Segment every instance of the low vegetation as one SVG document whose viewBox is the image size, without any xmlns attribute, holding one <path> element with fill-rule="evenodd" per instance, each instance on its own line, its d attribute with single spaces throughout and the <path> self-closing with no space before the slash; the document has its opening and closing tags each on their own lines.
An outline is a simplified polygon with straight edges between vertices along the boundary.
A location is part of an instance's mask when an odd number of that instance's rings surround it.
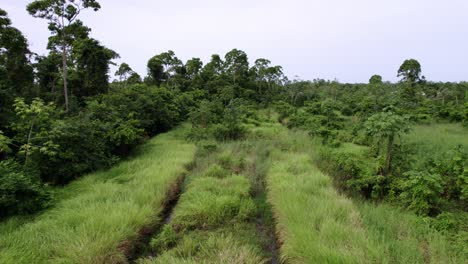
<svg viewBox="0 0 468 264">
<path fill-rule="evenodd" d="M 85 10 L 100 11 L 98 0 L 33 0 L 27 6 L 28 13 L 49 23 L 48 53 L 40 56 L 29 49 L 28 40 L 14 25 L 4 10 L 0 10 L 0 263 L 7 263 L 232 263 L 463 263 L 468 259 L 468 82 L 433 82 L 424 77 L 421 64 L 415 59 L 405 60 L 395 73 L 399 82 L 385 82 L 380 75 L 372 75 L 369 82 L 353 84 L 319 79 L 308 81 L 287 79 L 282 68 L 263 58 L 251 60 L 243 50 L 232 49 L 223 56 L 214 53 L 205 64 L 197 57 L 182 62 L 171 49 L 148 58 L 146 76 L 140 76 L 126 62 L 119 65 L 112 83 L 109 70 L 119 55 L 92 37 L 91 29 L 78 19 Z"/>
<path fill-rule="evenodd" d="M 310 263 L 314 262 L 331 263 L 462 263 L 465 256 L 462 250 L 452 245 L 446 237 L 415 216 L 388 205 L 373 205 L 359 200 L 355 202 L 336 191 L 333 185 L 332 178 L 323 173 L 314 165 L 313 158 L 319 156 L 320 142 L 308 140 L 312 143 L 305 144 L 307 136 L 302 133 L 290 132 L 287 140 L 276 142 L 277 147 L 271 152 L 270 167 L 267 176 L 268 199 L 272 205 L 277 227 L 278 238 L 281 244 L 281 259 L 287 263 Z M 354 151 L 361 151 L 358 147 Z"/>
<path fill-rule="evenodd" d="M 125 242 L 137 239 L 139 230 L 144 227 L 161 221 L 158 217 L 167 193 L 186 171 L 185 166 L 192 162 L 195 150 L 194 145 L 184 142 L 182 128 L 173 131 L 159 136 L 140 146 L 128 160 L 121 162 L 110 170 L 101 171 L 85 176 L 57 192 L 59 202 L 51 209 L 32 219 L 13 218 L 1 223 L 0 228 L 0 262 L 5 263 L 100 263 L 104 262 L 111 263 L 126 261 L 126 257 L 118 245 L 130 244 Z"/>
</svg>

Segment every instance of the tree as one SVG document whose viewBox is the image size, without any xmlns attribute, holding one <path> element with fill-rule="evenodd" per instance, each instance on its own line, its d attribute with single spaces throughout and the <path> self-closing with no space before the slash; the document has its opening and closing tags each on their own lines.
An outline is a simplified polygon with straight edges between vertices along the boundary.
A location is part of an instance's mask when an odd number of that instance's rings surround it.
<svg viewBox="0 0 468 264">
<path fill-rule="evenodd" d="M 397 77 L 402 77 L 401 81 L 403 85 L 403 89 L 402 93 L 403 99 L 407 102 L 414 102 L 417 100 L 416 85 L 425 82 L 425 77 L 421 75 L 421 65 L 417 60 L 413 59 L 409 59 L 404 61 L 404 63 L 400 67 L 398 71 Z"/>
<path fill-rule="evenodd" d="M 95 0 L 36 0 L 27 5 L 27 11 L 34 17 L 46 19 L 49 21 L 49 28 L 54 36 L 59 39 L 62 52 L 62 68 L 65 105 L 65 108 L 68 113 L 69 107 L 69 100 L 68 95 L 69 95 L 67 79 L 68 77 L 68 48 L 71 43 L 70 42 L 68 35 L 70 27 L 75 21 L 80 13 L 85 9 L 91 8 L 95 11 L 100 10 L 100 4 Z"/>
<path fill-rule="evenodd" d="M 139 74 L 135 72 L 133 72 L 128 78 L 126 81 L 128 84 L 138 84 L 142 82 L 141 78 Z"/>
<path fill-rule="evenodd" d="M 51 100 L 54 101 L 57 99 L 55 95 L 56 95 L 57 86 L 59 86 L 60 75 L 61 61 L 61 54 L 53 51 L 46 56 L 41 56 L 37 57 L 37 63 L 35 64 L 37 83 L 38 81 L 41 97 L 48 98 L 44 95 L 51 94 L 52 96 Z"/>
<path fill-rule="evenodd" d="M 75 76 L 77 90 L 75 94 L 79 99 L 107 92 L 109 87 L 108 80 L 109 64 L 113 64 L 112 60 L 120 57 L 117 53 L 103 46 L 96 40 L 89 38 L 76 41 L 73 44 L 72 57 L 75 62 L 75 70 L 73 73 L 77 76 Z"/>
<path fill-rule="evenodd" d="M 114 75 L 119 76 L 119 79 L 122 83 L 122 81 L 126 81 L 132 74 L 134 72 L 130 66 L 126 63 L 122 63 L 119 67 L 119 68 Z"/>
<path fill-rule="evenodd" d="M 168 82 L 171 77 L 175 74 L 178 69 L 183 63 L 177 58 L 172 50 L 167 51 L 169 52 L 164 52 L 151 58 L 148 62 L 147 66 L 150 77 L 152 77 L 154 83 L 159 86 L 163 82 Z"/>
<path fill-rule="evenodd" d="M 403 64 L 399 68 L 397 77 L 402 77 L 402 82 L 407 82 L 411 84 L 415 84 L 425 79 L 424 76 L 421 76 L 421 66 L 419 62 L 417 60 L 413 59 L 408 59 L 410 60 L 405 60 Z"/>
<path fill-rule="evenodd" d="M 9 122 L 7 120 L 13 115 L 13 111 L 12 107 L 14 98 L 20 96 L 31 98 L 34 94 L 34 92 L 31 88 L 33 87 L 33 68 L 30 62 L 30 58 L 33 54 L 29 51 L 28 44 L 26 39 L 19 30 L 11 26 L 11 22 L 4 10 L 0 9 L 0 129 Z"/>
<path fill-rule="evenodd" d="M 380 152 L 381 146 L 386 140 L 387 146 L 385 157 L 384 174 L 388 174 L 391 169 L 391 165 L 393 154 L 393 150 L 395 143 L 395 138 L 400 137 L 402 133 L 409 133 L 409 122 L 406 118 L 395 113 L 391 108 L 386 108 L 383 112 L 372 115 L 364 124 L 365 131 L 367 136 L 372 137 L 377 139 L 376 145 L 377 154 L 381 153 Z"/>
<path fill-rule="evenodd" d="M 28 166 L 29 157 L 35 153 L 40 153 L 51 156 L 55 155 L 55 150 L 58 146 L 48 138 L 52 122 L 57 112 L 53 103 L 45 104 L 44 101 L 38 98 L 34 99 L 32 103 L 28 104 L 21 98 L 17 98 L 14 105 L 17 118 L 15 122 L 12 125 L 13 130 L 17 132 L 15 141 L 21 144 L 19 153 L 25 155 L 24 164 Z"/>
<path fill-rule="evenodd" d="M 380 92 L 379 91 L 381 88 L 383 82 L 382 81 L 382 77 L 379 75 L 374 75 L 370 78 L 369 83 L 370 87 L 371 85 L 372 92 L 374 95 L 374 111 L 378 111 L 379 97 Z"/>
<path fill-rule="evenodd" d="M 268 104 L 271 102 L 272 98 L 273 89 L 275 85 L 280 85 L 282 80 L 283 75 L 282 66 L 271 66 L 271 62 L 266 59 L 257 59 L 254 66 L 251 68 L 252 73 L 255 77 L 256 84 L 257 88 L 257 94 L 260 100 L 264 100 Z"/>
<path fill-rule="evenodd" d="M 241 84 L 247 79 L 249 67 L 248 59 L 247 54 L 243 51 L 235 49 L 229 51 L 225 56 L 224 71 L 232 81 L 232 85 Z"/>
<path fill-rule="evenodd" d="M 199 74 L 203 66 L 203 62 L 198 58 L 192 58 L 186 62 L 185 66 L 187 73 L 188 77 L 192 79 Z"/>
</svg>

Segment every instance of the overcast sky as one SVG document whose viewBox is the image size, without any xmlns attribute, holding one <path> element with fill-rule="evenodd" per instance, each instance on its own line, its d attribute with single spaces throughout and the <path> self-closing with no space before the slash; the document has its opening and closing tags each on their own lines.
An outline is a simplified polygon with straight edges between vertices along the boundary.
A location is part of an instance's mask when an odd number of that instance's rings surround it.
<svg viewBox="0 0 468 264">
<path fill-rule="evenodd" d="M 146 75 L 146 62 L 152 56 L 171 49 L 184 61 L 192 57 L 200 57 L 206 63 L 214 52 L 222 55 L 234 48 L 245 50 L 251 62 L 260 57 L 270 59 L 274 64 L 283 66 L 285 73 L 291 78 L 312 79 L 316 78 L 335 79 L 344 82 L 367 82 L 372 74 L 381 74 L 385 80 L 395 81 L 398 68 L 405 59 L 414 58 L 421 62 L 426 79 L 437 81 L 457 81 L 468 80 L 468 0 L 274 0 L 100 0 L 102 8 L 97 14 L 89 10 L 80 17 L 92 30 L 92 36 L 120 54 L 121 59 L 142 75 Z M 7 11 L 15 26 L 26 35 L 34 52 L 45 55 L 48 35 L 47 23 L 40 19 L 33 18 L 26 13 L 25 8 L 29 0 L 1 0 L 0 7 Z"/>
</svg>

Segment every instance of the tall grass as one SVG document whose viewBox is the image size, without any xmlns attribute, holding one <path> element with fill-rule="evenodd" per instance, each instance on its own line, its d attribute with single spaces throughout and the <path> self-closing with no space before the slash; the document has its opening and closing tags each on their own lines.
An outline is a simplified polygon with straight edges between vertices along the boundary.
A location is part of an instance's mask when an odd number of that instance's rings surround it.
<svg viewBox="0 0 468 264">
<path fill-rule="evenodd" d="M 277 139 L 270 157 L 270 167 L 267 174 L 268 199 L 272 206 L 276 221 L 277 235 L 282 245 L 280 250 L 282 260 L 288 263 L 465 263 L 464 256 L 452 249 L 449 241 L 443 235 L 432 229 L 419 217 L 384 204 L 380 205 L 370 204 L 364 201 L 355 201 L 338 193 L 334 188 L 330 177 L 317 169 L 311 161 L 316 154 L 313 147 L 318 147 L 314 140 L 307 140 L 303 133 L 290 132 L 288 137 Z"/>
<path fill-rule="evenodd" d="M 410 133 L 403 138 L 406 142 L 414 144 L 417 148 L 417 154 L 420 158 L 422 156 L 433 155 L 439 153 L 443 153 L 461 144 L 468 153 L 468 128 L 464 127 L 460 124 L 440 123 L 441 124 L 421 125 L 415 126 Z"/>
<path fill-rule="evenodd" d="M 254 220 L 257 210 L 256 205 L 251 196 L 252 187 L 248 177 L 243 173 L 248 173 L 245 158 L 249 145 L 242 142 L 218 144 L 218 151 L 210 153 L 207 157 L 197 157 L 196 166 L 186 178 L 186 185 L 169 223 L 164 226 L 161 232 L 154 237 L 150 244 L 149 250 L 156 254 L 156 257 L 141 257 L 137 263 L 226 263 L 248 263 L 255 264 L 266 263 L 266 255 L 263 251 L 256 224 Z"/>
<path fill-rule="evenodd" d="M 61 194 L 63 200 L 54 207 L 31 221 L 23 223 L 18 220 L 13 219 L 0 224 L 0 263 L 108 263 L 125 262 L 125 257 L 118 247 L 124 240 L 136 238 L 139 229 L 146 225 L 151 223 L 161 210 L 167 192 L 185 170 L 185 166 L 191 162 L 194 156 L 195 147 L 182 140 L 183 128 L 160 135 L 138 148 L 132 158 L 119 164 L 110 170 L 90 174 L 64 188 Z"/>
</svg>

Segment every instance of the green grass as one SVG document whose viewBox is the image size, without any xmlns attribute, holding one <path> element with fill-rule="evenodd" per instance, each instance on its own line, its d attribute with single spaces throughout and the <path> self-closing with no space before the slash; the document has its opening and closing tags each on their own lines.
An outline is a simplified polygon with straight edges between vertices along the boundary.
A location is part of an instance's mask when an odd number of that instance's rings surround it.
<svg viewBox="0 0 468 264">
<path fill-rule="evenodd" d="M 163 252 L 156 258 L 147 258 L 138 260 L 137 263 L 142 264 L 148 264 L 152 263 L 157 264 L 185 264 L 189 263 L 198 264 L 202 263 L 207 264 L 217 264 L 221 263 L 240 264 L 259 264 L 266 263 L 255 237 L 255 228 L 249 224 L 236 223 L 232 225 L 227 225 L 223 228 L 211 230 L 196 230 L 192 232 L 184 234 L 176 244 L 175 246 Z"/>
<path fill-rule="evenodd" d="M 439 153 L 443 153 L 452 149 L 458 145 L 462 145 L 468 153 L 468 129 L 460 124 L 453 124 L 447 123 L 445 124 L 419 125 L 414 127 L 410 133 L 402 138 L 407 142 L 417 145 L 417 155 L 422 156 L 433 155 Z"/>
<path fill-rule="evenodd" d="M 53 208 L 46 211 L 32 220 L 21 224 L 19 220 L 12 219 L 0 224 L 0 263 L 113 263 L 125 260 L 124 256 L 118 249 L 119 243 L 136 238 L 138 230 L 154 221 L 160 211 L 167 192 L 176 181 L 185 171 L 185 166 L 194 160 L 195 146 L 182 140 L 183 128 L 160 135 L 138 148 L 134 156 L 128 160 L 122 162 L 110 170 L 90 174 L 64 188 L 60 195 L 63 199 Z"/>
<path fill-rule="evenodd" d="M 196 165 L 192 171 L 187 177 L 183 194 L 175 208 L 170 222 L 163 227 L 161 232 L 154 236 L 149 246 L 149 251 L 157 254 L 156 258 L 149 256 L 140 258 L 136 263 L 253 263 L 264 263 L 268 256 L 262 246 L 262 238 L 258 233 L 255 220 L 258 211 L 256 201 L 252 196 L 252 180 L 248 174 L 250 161 L 245 158 L 253 147 L 243 142 L 219 144 L 218 151 L 197 158 Z"/>
<path fill-rule="evenodd" d="M 318 155 L 314 148 L 320 148 L 314 140 L 306 140 L 303 133 L 290 132 L 288 137 L 278 139 L 270 157 L 270 167 L 267 174 L 268 199 L 272 206 L 278 237 L 282 244 L 280 252 L 281 259 L 289 263 L 466 263 L 463 254 L 453 249 L 447 238 L 433 229 L 420 217 L 385 204 L 377 205 L 358 200 L 353 200 L 338 193 L 334 188 L 330 177 L 315 167 L 312 160 Z M 359 147 L 346 144 L 344 151 L 362 151 Z"/>
<path fill-rule="evenodd" d="M 290 263 L 358 263 L 366 259 L 375 259 L 378 252 L 374 251 L 366 238 L 366 233 L 360 222 L 359 214 L 351 201 L 340 195 L 333 188 L 330 178 L 313 166 L 309 155 L 302 153 L 275 151 L 272 155 L 272 164 L 267 177 L 268 199 L 272 205 L 277 225 L 277 232 L 280 240 L 283 244 L 281 248 L 281 259 Z"/>
<path fill-rule="evenodd" d="M 181 197 L 178 205 L 174 213 L 172 225 L 180 229 L 191 229 L 198 228 L 200 229 L 213 228 L 225 225 L 230 225 L 233 221 L 241 222 L 250 219 L 255 213 L 255 205 L 250 197 L 250 185 L 248 181 L 244 176 L 238 175 L 234 175 L 221 179 L 207 177 L 203 177 L 195 179 L 190 183 L 186 191 Z"/>
</svg>

